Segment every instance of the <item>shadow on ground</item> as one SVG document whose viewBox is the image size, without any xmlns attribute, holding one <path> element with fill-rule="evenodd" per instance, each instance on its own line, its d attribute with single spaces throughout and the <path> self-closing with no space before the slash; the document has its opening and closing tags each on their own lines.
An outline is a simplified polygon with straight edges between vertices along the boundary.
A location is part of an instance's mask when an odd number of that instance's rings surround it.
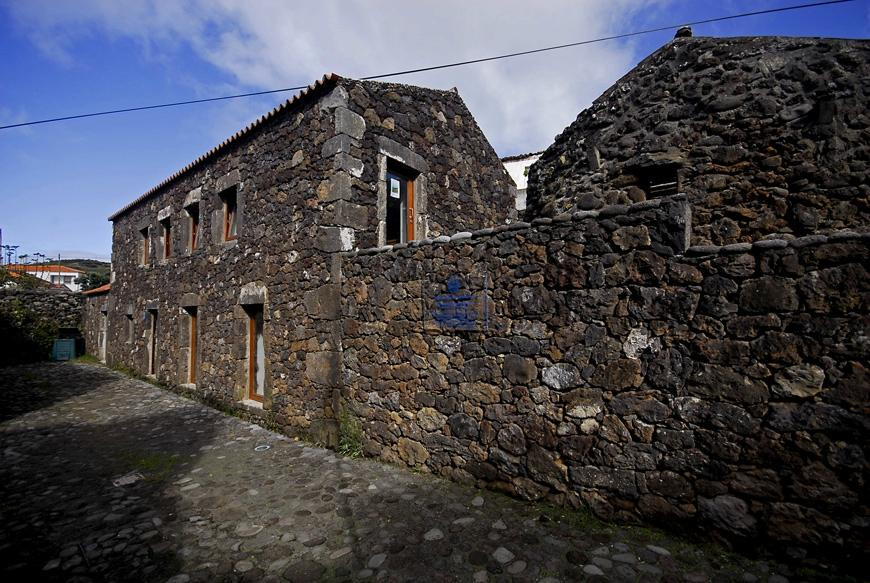
<svg viewBox="0 0 870 583">
<path fill-rule="evenodd" d="M 77 574 L 81 581 L 166 580 L 166 573 L 178 572 L 176 549 L 161 539 L 167 522 L 176 516 L 176 496 L 165 495 L 165 486 L 177 465 L 213 439 L 209 424 L 195 423 L 199 407 L 181 400 L 178 407 L 140 416 L 161 391 L 142 383 L 139 389 L 141 399 L 129 397 L 129 381 L 101 367 L 45 364 L 40 366 L 0 368 L 2 423 L 0 427 L 0 450 L 3 456 L 0 471 L 0 560 L 6 581 L 39 581 L 68 580 Z M 117 487 L 112 480 L 137 471 L 134 483 Z"/>
<path fill-rule="evenodd" d="M 754 561 L 648 530 L 622 529 L 599 523 L 580 514 L 569 514 L 375 462 L 343 458 L 330 451 L 300 443 L 98 366 L 75 365 L 20 368 L 30 380 L 16 382 L 16 395 L 1 398 L 14 414 L 0 425 L 0 522 L 0 567 L 4 581 L 235 581 L 313 582 L 318 581 L 535 581 L 551 583 L 592 580 L 664 581 L 746 581 L 787 583 L 792 573 L 778 565 Z M 135 470 L 143 477 L 127 486 L 112 485 L 114 480 Z M 33 383 L 37 408 L 16 402 L 26 398 Z"/>
</svg>

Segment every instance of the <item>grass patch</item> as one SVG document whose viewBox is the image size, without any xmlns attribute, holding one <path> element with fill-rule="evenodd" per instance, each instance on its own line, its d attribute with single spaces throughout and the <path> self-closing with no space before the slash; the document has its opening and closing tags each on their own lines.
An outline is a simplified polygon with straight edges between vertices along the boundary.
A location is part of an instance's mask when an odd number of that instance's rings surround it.
<svg viewBox="0 0 870 583">
<path fill-rule="evenodd" d="M 177 461 L 177 457 L 161 453 L 128 453 L 121 454 L 119 459 L 124 468 L 122 471 L 126 473 L 130 471 L 137 470 L 141 472 L 147 481 L 155 483 L 159 483 L 164 481 L 170 476 Z"/>
<path fill-rule="evenodd" d="M 540 518 L 546 521 L 568 525 L 573 530 L 577 530 L 603 532 L 610 532 L 613 526 L 594 516 L 592 512 L 585 508 L 578 508 L 560 507 L 544 502 L 533 503 L 536 509 L 540 514 Z"/>
<path fill-rule="evenodd" d="M 84 364 L 101 364 L 101 361 L 95 356 L 91 354 L 84 354 L 75 358 L 71 362 L 75 363 Z"/>
<path fill-rule="evenodd" d="M 362 444 L 363 432 L 361 424 L 358 418 L 349 411 L 346 406 L 342 408 L 339 420 L 339 442 L 336 451 L 341 455 L 355 459 L 363 456 L 363 446 Z"/>
</svg>

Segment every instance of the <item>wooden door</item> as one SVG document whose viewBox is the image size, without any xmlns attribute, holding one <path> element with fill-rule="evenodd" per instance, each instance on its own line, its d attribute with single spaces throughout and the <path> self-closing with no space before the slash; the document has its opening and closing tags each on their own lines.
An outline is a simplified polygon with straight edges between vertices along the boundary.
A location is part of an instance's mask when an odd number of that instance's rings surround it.
<svg viewBox="0 0 870 583">
<path fill-rule="evenodd" d="M 415 237 L 414 181 L 408 175 L 392 170 L 388 170 L 386 178 L 387 184 L 386 224 L 386 232 L 385 243 L 391 245 L 413 241 Z"/>
<path fill-rule="evenodd" d="M 248 397 L 252 400 L 262 402 L 264 398 L 265 372 L 265 351 L 263 335 L 263 306 L 250 306 L 249 311 L 248 358 Z"/>
</svg>

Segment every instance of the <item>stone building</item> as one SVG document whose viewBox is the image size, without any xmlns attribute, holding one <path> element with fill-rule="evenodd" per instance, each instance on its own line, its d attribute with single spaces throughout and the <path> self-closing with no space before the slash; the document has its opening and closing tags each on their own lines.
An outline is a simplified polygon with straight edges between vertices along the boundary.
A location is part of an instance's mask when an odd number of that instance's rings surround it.
<svg viewBox="0 0 870 583">
<path fill-rule="evenodd" d="M 551 216 L 567 211 L 599 208 L 604 205 L 627 204 L 679 191 L 689 195 L 694 216 L 694 244 L 724 244 L 749 241 L 771 234 L 804 235 L 841 228 L 866 227 L 870 222 L 870 186 L 866 181 L 870 161 L 870 117 L 867 106 L 870 95 L 870 43 L 863 40 L 767 37 L 743 38 L 676 38 L 642 61 L 603 94 L 557 137 L 530 171 L 528 191 L 529 216 Z"/>
<path fill-rule="evenodd" d="M 518 212 L 523 212 L 526 208 L 526 203 L 528 176 L 529 168 L 539 159 L 542 152 L 536 152 L 532 153 L 522 154 L 503 157 L 502 162 L 517 187 L 517 193 L 515 203 L 515 207 Z"/>
<path fill-rule="evenodd" d="M 332 415 L 329 390 L 339 381 L 340 320 L 339 275 L 335 252 L 433 238 L 484 225 L 500 225 L 513 218 L 514 187 L 498 158 L 458 94 L 403 85 L 350 80 L 331 74 L 241 131 L 112 215 L 114 281 L 104 309 L 108 349 L 101 350 L 109 363 L 122 364 L 167 383 L 186 385 L 203 396 L 273 412 L 297 431 Z"/>
<path fill-rule="evenodd" d="M 357 423 L 366 455 L 530 499 L 585 506 L 606 519 L 655 521 L 722 537 L 751 549 L 762 545 L 798 558 L 865 564 L 870 543 L 867 496 L 870 391 L 866 366 L 870 316 L 868 189 L 867 42 L 814 39 L 676 39 L 645 60 L 578 117 L 530 169 L 528 222 L 514 222 L 514 192 L 505 170 L 455 93 L 328 77 L 113 215 L 115 276 L 110 295 L 88 300 L 91 314 L 104 310 L 109 324 L 106 359 L 262 415 L 289 432 L 333 444 L 339 423 Z"/>
</svg>

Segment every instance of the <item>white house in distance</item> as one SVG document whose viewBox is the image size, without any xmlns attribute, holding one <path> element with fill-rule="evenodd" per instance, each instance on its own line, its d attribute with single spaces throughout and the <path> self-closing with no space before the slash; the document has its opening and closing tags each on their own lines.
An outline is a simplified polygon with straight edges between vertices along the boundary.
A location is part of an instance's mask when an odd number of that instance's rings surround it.
<svg viewBox="0 0 870 583">
<path fill-rule="evenodd" d="M 77 292 L 81 290 L 81 285 L 76 281 L 85 275 L 84 271 L 57 264 L 11 264 L 6 266 L 9 271 L 26 273 L 50 283 L 54 286 L 63 286 L 72 291 Z"/>
<path fill-rule="evenodd" d="M 538 160 L 543 152 L 532 153 L 510 156 L 501 158 L 502 163 L 517 186 L 517 194 L 515 202 L 515 207 L 517 211 L 523 211 L 526 207 L 526 192 L 528 177 L 528 169 L 532 164 Z"/>
</svg>

